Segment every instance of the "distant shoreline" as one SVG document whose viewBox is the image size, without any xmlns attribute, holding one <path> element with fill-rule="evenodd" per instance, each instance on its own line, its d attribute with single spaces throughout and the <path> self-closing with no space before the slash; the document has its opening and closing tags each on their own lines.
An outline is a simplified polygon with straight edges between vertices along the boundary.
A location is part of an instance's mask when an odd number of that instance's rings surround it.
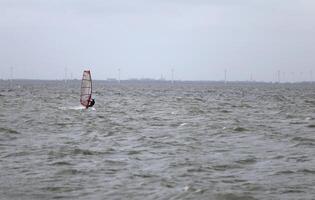
<svg viewBox="0 0 315 200">
<path fill-rule="evenodd" d="M 98 82 L 115 83 L 119 84 L 129 83 L 159 83 L 168 84 L 185 83 L 201 83 L 206 84 L 204 83 L 213 84 L 240 84 L 244 83 L 249 84 L 315 84 L 315 81 L 308 81 L 290 82 L 286 82 L 256 81 L 214 81 L 208 80 L 210 81 L 204 80 L 174 80 L 174 83 L 170 80 L 165 80 L 145 79 L 132 79 L 120 80 L 120 83 L 119 82 L 118 80 L 114 79 L 99 80 L 95 79 L 97 80 L 93 80 L 93 82 Z M 0 82 L 52 82 L 81 82 L 81 80 L 79 79 L 69 79 L 65 80 L 57 79 L 59 80 L 45 79 L 0 79 Z"/>
</svg>

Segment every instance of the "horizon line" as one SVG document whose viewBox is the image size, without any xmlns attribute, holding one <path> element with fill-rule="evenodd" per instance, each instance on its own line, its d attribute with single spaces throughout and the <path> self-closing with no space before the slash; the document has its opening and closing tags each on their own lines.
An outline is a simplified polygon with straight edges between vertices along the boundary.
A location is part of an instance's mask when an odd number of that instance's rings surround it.
<svg viewBox="0 0 315 200">
<path fill-rule="evenodd" d="M 245 80 L 229 80 L 231 81 L 225 80 L 175 80 L 166 80 L 147 78 L 132 78 L 128 79 L 121 79 L 120 82 L 168 82 L 170 83 L 175 82 L 173 83 L 180 82 L 202 82 L 223 83 L 272 83 L 272 84 L 276 83 L 280 84 L 291 83 L 289 84 L 296 83 L 315 83 L 315 81 L 279 81 L 265 81 Z M 42 79 L 22 78 L 16 78 L 14 79 L 0 79 L 0 81 L 6 82 L 19 81 L 61 81 L 59 82 L 76 81 L 81 81 L 81 79 L 75 79 L 77 78 L 69 79 Z M 93 79 L 93 81 L 116 82 L 119 83 L 119 79 L 108 78 L 106 79 Z"/>
</svg>

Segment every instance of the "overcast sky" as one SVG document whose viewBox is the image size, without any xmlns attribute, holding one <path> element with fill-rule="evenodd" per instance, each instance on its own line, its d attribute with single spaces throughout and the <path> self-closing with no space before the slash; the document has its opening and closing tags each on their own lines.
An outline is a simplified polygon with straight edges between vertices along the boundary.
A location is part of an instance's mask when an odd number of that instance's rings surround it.
<svg viewBox="0 0 315 200">
<path fill-rule="evenodd" d="M 282 80 L 294 81 L 303 80 L 310 80 L 312 70 L 315 78 L 315 0 L 309 0 L 92 0 L 0 0 L 0 78 L 10 78 L 10 70 L 12 66 L 13 78 L 46 79 L 63 79 L 67 70 L 67 77 L 80 78 L 83 70 L 87 68 L 92 70 L 92 78 L 97 79 L 117 78 L 119 67 L 121 71 L 121 78 L 158 78 L 162 76 L 167 79 L 171 79 L 171 69 L 174 68 L 175 79 L 188 80 L 223 80 L 226 68 L 228 80 L 249 80 L 251 75 L 254 80 L 273 81 L 277 79 L 277 72 L 280 70 Z"/>
</svg>

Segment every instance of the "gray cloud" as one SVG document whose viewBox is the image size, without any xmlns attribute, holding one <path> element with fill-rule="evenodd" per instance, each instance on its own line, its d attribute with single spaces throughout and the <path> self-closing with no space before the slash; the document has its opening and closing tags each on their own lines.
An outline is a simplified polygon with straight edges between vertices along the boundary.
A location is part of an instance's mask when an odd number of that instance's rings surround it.
<svg viewBox="0 0 315 200">
<path fill-rule="evenodd" d="M 298 75 L 302 70 L 305 74 L 314 68 L 314 61 L 311 56 L 315 53 L 313 34 L 314 36 L 315 5 L 312 1 L 274 0 L 266 2 L 261 0 L 251 1 L 247 0 L 237 1 L 228 0 L 220 1 L 207 1 L 203 0 L 191 1 L 185 0 L 161 1 L 146 1 L 142 0 L 130 1 L 123 0 L 109 1 L 66 0 L 62 1 L 30 0 L 25 1 L 13 0 L 1 0 L 0 5 L 0 69 L 4 72 L 0 78 L 8 77 L 9 66 L 14 66 L 15 76 L 21 78 L 45 78 L 50 79 L 63 78 L 65 66 L 77 78 L 81 75 L 81 71 L 88 66 L 93 70 L 95 78 L 102 79 L 110 77 L 117 77 L 117 69 L 121 68 L 123 78 L 144 77 L 156 78 L 163 74 L 165 78 L 170 78 L 170 68 L 175 68 L 176 78 L 194 80 L 218 80 L 223 78 L 224 69 L 228 70 L 229 78 L 235 80 L 247 80 L 251 72 L 256 79 L 269 81 L 274 79 L 274 74 L 279 70 L 289 73 L 293 72 Z"/>
</svg>

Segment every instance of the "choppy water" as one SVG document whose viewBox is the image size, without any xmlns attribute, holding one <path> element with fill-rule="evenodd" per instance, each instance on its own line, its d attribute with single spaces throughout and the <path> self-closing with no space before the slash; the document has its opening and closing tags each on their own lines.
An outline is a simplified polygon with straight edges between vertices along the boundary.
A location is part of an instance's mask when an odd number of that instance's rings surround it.
<svg viewBox="0 0 315 200">
<path fill-rule="evenodd" d="M 0 199 L 185 199 L 315 199 L 315 84 L 242 84 L 194 83 L 177 83 L 173 86 L 168 83 L 127 83 L 117 84 L 106 82 L 95 82 L 94 87 L 96 103 L 94 109 L 80 109 L 79 100 L 80 81 L 68 82 L 66 86 L 62 81 L 15 81 L 10 88 L 7 82 L 2 81 L 0 88 L 0 164 Z"/>
</svg>

